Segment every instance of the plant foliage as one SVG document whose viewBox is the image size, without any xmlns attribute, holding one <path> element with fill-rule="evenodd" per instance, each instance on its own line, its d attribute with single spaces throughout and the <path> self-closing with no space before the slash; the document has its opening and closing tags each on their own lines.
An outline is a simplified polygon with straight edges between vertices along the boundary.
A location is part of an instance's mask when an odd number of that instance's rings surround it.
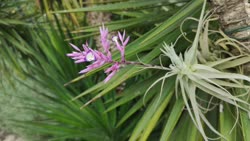
<svg viewBox="0 0 250 141">
<path fill-rule="evenodd" d="M 15 70 L 16 75 L 10 76 L 34 92 L 36 96 L 20 95 L 19 99 L 23 99 L 23 108 L 36 112 L 38 116 L 30 121 L 12 118 L 12 124 L 23 127 L 29 130 L 40 133 L 42 140 L 85 140 L 92 141 L 107 140 L 120 141 L 131 140 L 152 141 L 181 140 L 185 139 L 189 141 L 214 138 L 220 136 L 227 140 L 250 140 L 248 134 L 250 130 L 248 118 L 249 107 L 248 96 L 249 87 L 248 83 L 250 79 L 241 73 L 241 65 L 249 62 L 249 57 L 241 50 L 242 44 L 236 40 L 229 38 L 220 30 L 215 30 L 216 26 L 208 24 L 214 20 L 210 13 L 204 15 L 205 9 L 201 10 L 204 0 L 160 0 L 150 1 L 146 0 L 104 1 L 95 2 L 70 0 L 61 2 L 55 1 L 39 0 L 39 7 L 45 11 L 47 20 L 36 13 L 31 18 L 15 17 L 7 7 L 17 5 L 23 2 L 18 3 L 2 1 L 7 4 L 1 4 L 0 38 L 2 66 L 8 69 Z M 85 44 L 86 37 L 90 38 L 89 46 L 96 50 L 96 45 L 93 36 L 98 35 L 99 25 L 87 26 L 84 15 L 91 11 L 112 13 L 112 21 L 104 23 L 110 31 L 125 30 L 130 37 L 130 41 L 125 49 L 126 60 L 139 62 L 143 64 L 150 64 L 146 68 L 131 64 L 121 68 L 106 84 L 102 81 L 105 76 L 98 72 L 110 66 L 106 65 L 79 76 L 78 72 L 87 66 L 83 65 L 76 65 L 65 55 L 72 51 L 68 41 L 76 45 Z M 112 51 L 112 58 L 115 62 L 120 59 L 120 51 Z M 241 53 L 236 56 L 229 52 L 229 46 L 234 48 Z M 26 79 L 38 85 L 39 89 L 32 87 Z M 201 12 L 202 17 L 198 19 Z"/>
</svg>

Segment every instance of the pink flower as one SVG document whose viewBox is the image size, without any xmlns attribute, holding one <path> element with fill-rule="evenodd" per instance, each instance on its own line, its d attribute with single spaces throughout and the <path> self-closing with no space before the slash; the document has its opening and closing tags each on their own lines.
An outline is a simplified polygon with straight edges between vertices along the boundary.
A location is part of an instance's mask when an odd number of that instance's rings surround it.
<svg viewBox="0 0 250 141">
<path fill-rule="evenodd" d="M 121 55 L 121 61 L 124 62 L 125 62 L 125 48 L 128 42 L 130 37 L 128 36 L 125 40 L 125 31 L 124 31 L 122 36 L 120 32 L 118 32 L 118 36 L 114 36 L 112 39 L 116 44 L 118 50 L 120 51 Z M 119 42 L 118 40 L 119 38 Z"/>
<path fill-rule="evenodd" d="M 75 59 L 75 63 L 90 62 L 96 60 L 96 58 L 93 53 L 94 51 L 88 47 L 88 44 L 84 45 L 83 43 L 83 47 L 84 51 L 82 51 L 76 46 L 70 43 L 70 45 L 77 51 L 75 51 L 72 53 L 67 54 L 68 57 L 71 57 L 74 61 Z"/>
<path fill-rule="evenodd" d="M 79 72 L 80 73 L 86 73 L 102 66 L 107 63 L 114 64 L 109 68 L 104 72 L 108 75 L 104 81 L 105 83 L 111 79 L 116 73 L 119 69 L 120 68 L 120 64 L 126 64 L 125 55 L 125 48 L 129 40 L 129 37 L 125 38 L 125 30 L 122 35 L 119 31 L 117 36 L 113 37 L 113 40 L 116 44 L 118 50 L 120 51 L 121 55 L 121 60 L 120 62 L 112 60 L 112 55 L 110 51 L 110 42 L 108 39 L 108 29 L 104 27 L 104 25 L 103 24 L 101 28 L 100 26 L 100 31 L 101 43 L 104 49 L 104 53 L 101 52 L 93 49 L 89 48 L 88 44 L 83 44 L 83 51 L 78 48 L 78 47 L 72 44 L 70 44 L 75 51 L 71 53 L 67 54 L 67 56 L 72 58 L 77 63 L 89 62 L 93 62 L 93 63 L 89 65 L 84 69 Z"/>
<path fill-rule="evenodd" d="M 104 83 L 105 81 L 105 83 L 111 79 L 116 73 L 119 69 L 120 67 L 119 63 L 117 62 L 114 64 L 104 72 L 109 75 L 105 78 Z"/>
<path fill-rule="evenodd" d="M 101 41 L 101 43 L 104 49 L 104 51 L 110 59 L 111 60 L 112 60 L 112 56 L 110 50 L 109 51 L 110 47 L 110 44 L 108 38 L 108 28 L 105 28 L 103 24 L 102 27 L 98 28 L 100 29 Z"/>
<path fill-rule="evenodd" d="M 94 50 L 93 53 L 93 54 L 95 57 L 95 62 L 89 65 L 88 65 L 86 69 L 80 71 L 79 73 L 85 73 L 97 68 L 98 68 L 104 65 L 104 64 L 109 62 L 109 60 L 110 62 L 109 57 L 106 56 L 102 53 L 98 51 Z"/>
<path fill-rule="evenodd" d="M 79 72 L 80 73 L 86 73 L 90 71 L 100 67 L 105 64 L 105 61 L 97 61 L 93 63 L 87 66 L 88 67 L 84 69 Z"/>
<path fill-rule="evenodd" d="M 75 51 L 72 53 L 67 54 L 67 56 L 73 58 L 71 59 L 75 60 L 75 63 L 91 62 L 94 61 L 94 63 L 87 66 L 87 68 L 79 72 L 80 73 L 85 73 L 97 68 L 100 67 L 106 63 L 110 61 L 110 58 L 106 56 L 102 53 L 96 50 L 91 50 L 93 49 L 89 48 L 87 43 L 84 45 L 83 43 L 83 50 L 85 51 L 82 51 L 76 46 L 72 44 L 69 44 L 77 51 Z"/>
</svg>

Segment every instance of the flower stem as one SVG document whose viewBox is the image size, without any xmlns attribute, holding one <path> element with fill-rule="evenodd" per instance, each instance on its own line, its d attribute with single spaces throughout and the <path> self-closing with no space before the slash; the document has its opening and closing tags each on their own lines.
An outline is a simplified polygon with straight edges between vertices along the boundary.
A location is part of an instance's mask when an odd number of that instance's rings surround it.
<svg viewBox="0 0 250 141">
<path fill-rule="evenodd" d="M 171 70 L 169 68 L 161 66 L 154 65 L 141 63 L 141 62 L 127 61 L 126 60 L 118 62 L 119 61 L 112 61 L 114 60 L 110 61 L 109 63 L 114 64 L 114 63 L 118 63 L 122 65 L 136 65 L 141 66 L 147 68 L 157 69 L 164 70 Z"/>
</svg>

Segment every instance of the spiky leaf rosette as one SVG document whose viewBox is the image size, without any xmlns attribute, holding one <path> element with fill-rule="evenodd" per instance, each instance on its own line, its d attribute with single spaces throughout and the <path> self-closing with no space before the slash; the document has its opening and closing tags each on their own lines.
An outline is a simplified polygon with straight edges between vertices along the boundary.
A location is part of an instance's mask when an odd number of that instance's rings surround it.
<svg viewBox="0 0 250 141">
<path fill-rule="evenodd" d="M 234 59 L 239 59 L 243 56 L 236 56 L 211 62 L 208 64 L 200 64 L 198 58 L 199 50 L 198 52 L 199 42 L 199 37 L 202 31 L 202 26 L 204 25 L 204 21 L 203 17 L 206 3 L 204 1 L 203 9 L 200 18 L 198 27 L 194 41 L 192 45 L 184 54 L 177 55 L 177 54 L 174 48 L 175 44 L 167 45 L 165 42 L 161 51 L 172 61 L 168 68 L 164 68 L 164 70 L 169 70 L 166 74 L 154 82 L 147 90 L 145 95 L 157 83 L 161 81 L 164 83 L 165 79 L 166 79 L 172 76 L 176 76 L 175 85 L 175 92 L 178 98 L 178 93 L 180 93 L 185 104 L 189 114 L 192 120 L 205 140 L 207 141 L 212 138 L 208 138 L 204 130 L 203 121 L 213 132 L 221 137 L 226 139 L 223 135 L 216 130 L 207 119 L 204 114 L 204 109 L 207 110 L 198 101 L 197 89 L 201 90 L 210 95 L 219 99 L 220 100 L 235 106 L 237 115 L 235 123 L 233 127 L 235 126 L 238 120 L 239 116 L 239 109 L 249 112 L 250 110 L 245 106 L 249 107 L 250 105 L 247 101 L 243 100 L 237 96 L 233 95 L 228 89 L 235 88 L 242 88 L 248 92 L 249 86 L 243 84 L 244 81 L 250 82 L 250 78 L 247 76 L 241 74 L 225 72 L 217 69 L 218 65 L 228 62 Z"/>
</svg>

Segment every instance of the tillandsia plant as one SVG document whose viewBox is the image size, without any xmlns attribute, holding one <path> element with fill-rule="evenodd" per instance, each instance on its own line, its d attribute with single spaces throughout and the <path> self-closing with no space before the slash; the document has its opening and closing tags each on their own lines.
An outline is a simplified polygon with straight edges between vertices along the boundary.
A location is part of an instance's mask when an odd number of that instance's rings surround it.
<svg viewBox="0 0 250 141">
<path fill-rule="evenodd" d="M 101 51 L 91 49 L 88 45 L 88 43 L 82 45 L 84 50 L 82 51 L 76 46 L 72 44 L 69 44 L 78 52 L 73 52 L 66 55 L 68 56 L 75 60 L 75 63 L 92 62 L 94 62 L 93 63 L 87 66 L 87 68 L 79 72 L 80 73 L 86 73 L 102 66 L 105 64 L 112 64 L 112 66 L 105 70 L 105 73 L 108 74 L 108 75 L 104 81 L 105 83 L 111 79 L 116 73 L 122 65 L 134 63 L 132 62 L 126 61 L 125 56 L 125 48 L 129 40 L 129 35 L 127 38 L 125 31 L 122 33 L 118 32 L 118 35 L 113 37 L 112 39 L 115 43 L 117 48 L 120 52 L 121 56 L 121 61 L 118 61 L 112 60 L 112 55 L 110 51 L 110 42 L 108 39 L 108 29 L 104 27 L 104 24 L 101 28 L 100 26 L 101 43 L 104 50 L 104 53 L 100 52 Z"/>
<path fill-rule="evenodd" d="M 185 51 L 184 55 L 177 55 L 174 48 L 175 44 L 168 45 L 165 42 L 161 50 L 165 56 L 166 56 L 172 61 L 168 68 L 163 66 L 164 70 L 169 70 L 165 75 L 157 80 L 150 86 L 146 92 L 147 93 L 153 86 L 162 81 L 162 84 L 168 78 L 172 76 L 176 76 L 175 85 L 175 92 L 178 99 L 180 93 L 185 105 L 187 110 L 193 122 L 203 137 L 205 141 L 219 139 L 217 138 L 210 138 L 206 135 L 203 124 L 204 123 L 216 134 L 223 138 L 227 141 L 227 138 L 215 129 L 211 123 L 209 122 L 204 113 L 207 111 L 211 110 L 211 109 L 203 107 L 199 101 L 200 97 L 196 94 L 199 89 L 212 97 L 214 97 L 220 100 L 220 103 L 214 105 L 220 105 L 220 112 L 222 112 L 223 106 L 221 102 L 224 102 L 233 105 L 236 109 L 236 116 L 235 123 L 232 127 L 231 132 L 238 122 L 239 118 L 240 109 L 246 112 L 250 113 L 250 103 L 248 102 L 248 98 L 243 100 L 243 96 L 248 95 L 250 86 L 243 83 L 245 81 L 250 83 L 250 79 L 248 76 L 238 73 L 231 73 L 225 70 L 225 64 L 229 65 L 228 68 L 242 65 L 242 63 L 236 65 L 229 61 L 240 61 L 245 62 L 249 59 L 249 55 L 244 55 L 232 56 L 224 59 L 218 58 L 212 61 L 205 57 L 202 51 L 206 50 L 207 56 L 212 54 L 209 50 L 208 45 L 207 47 L 200 42 L 203 31 L 204 32 L 208 33 L 207 27 L 208 23 L 208 15 L 204 15 L 205 8 L 206 2 L 204 2 L 202 12 L 199 20 L 198 28 L 196 32 L 196 35 L 191 47 Z M 232 93 L 232 89 L 243 89 L 241 95 L 235 95 Z M 228 37 L 227 40 L 231 40 Z"/>
</svg>

